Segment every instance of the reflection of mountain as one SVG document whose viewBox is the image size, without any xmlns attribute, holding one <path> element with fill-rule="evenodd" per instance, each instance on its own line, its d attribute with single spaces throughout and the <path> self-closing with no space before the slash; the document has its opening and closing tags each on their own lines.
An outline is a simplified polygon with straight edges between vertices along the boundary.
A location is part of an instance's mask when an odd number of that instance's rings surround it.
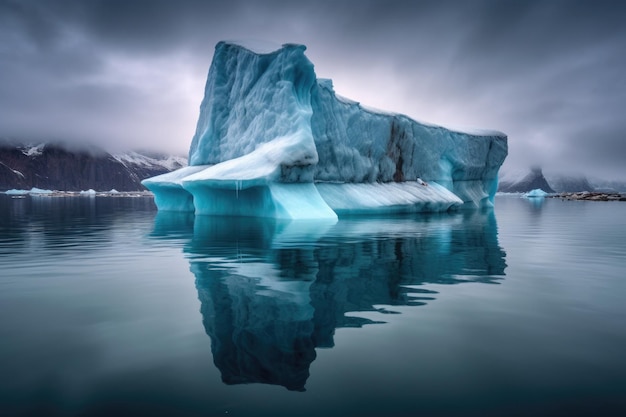
<svg viewBox="0 0 626 417">
<path fill-rule="evenodd" d="M 379 306 L 418 306 L 432 300 L 436 292 L 419 287 L 428 283 L 451 284 L 466 282 L 496 283 L 504 274 L 506 253 L 498 246 L 496 221 L 493 212 L 473 212 L 450 215 L 364 219 L 342 219 L 337 224 L 300 222 L 288 223 L 260 219 L 196 217 L 193 236 L 185 248 L 196 281 L 205 329 L 211 340 L 214 361 L 225 383 L 232 384 L 257 382 L 282 385 L 291 390 L 303 390 L 308 377 L 310 363 L 316 358 L 315 347 L 333 347 L 335 328 L 358 327 L 374 321 L 348 315 L 352 312 L 375 311 L 392 314 L 393 307 L 383 308 Z M 154 235 L 173 236 L 172 222 L 166 222 L 166 230 L 159 231 L 159 214 Z"/>
</svg>

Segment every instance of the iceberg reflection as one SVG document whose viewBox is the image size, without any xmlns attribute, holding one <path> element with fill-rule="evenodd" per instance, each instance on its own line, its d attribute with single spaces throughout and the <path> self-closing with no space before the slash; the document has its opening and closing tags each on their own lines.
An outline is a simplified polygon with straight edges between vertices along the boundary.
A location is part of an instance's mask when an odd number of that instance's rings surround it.
<svg viewBox="0 0 626 417">
<path fill-rule="evenodd" d="M 356 312 L 393 313 L 393 306 L 420 306 L 434 299 L 437 292 L 423 288 L 425 284 L 455 284 L 465 282 L 496 283 L 503 278 L 506 266 L 505 253 L 498 244 L 496 219 L 492 211 L 453 214 L 343 219 L 337 222 L 285 222 L 273 219 L 196 216 L 193 225 L 193 233 L 183 246 L 195 276 L 204 327 L 211 340 L 213 357 L 225 383 L 234 384 L 258 382 L 283 386 L 290 390 L 304 390 L 311 362 L 316 358 L 315 348 L 333 347 L 335 329 L 384 322 L 384 314 L 379 322 L 349 314 Z M 159 212 L 153 236 L 174 236 L 173 226 L 182 221 L 163 221 Z"/>
</svg>

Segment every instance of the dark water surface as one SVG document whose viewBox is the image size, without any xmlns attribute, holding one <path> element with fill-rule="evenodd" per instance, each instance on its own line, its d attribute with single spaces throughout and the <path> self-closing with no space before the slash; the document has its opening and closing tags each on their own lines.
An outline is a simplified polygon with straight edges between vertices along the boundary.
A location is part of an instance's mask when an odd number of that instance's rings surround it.
<svg viewBox="0 0 626 417">
<path fill-rule="evenodd" d="M 447 214 L 343 219 L 338 222 L 286 222 L 256 219 L 195 217 L 189 214 L 157 213 L 149 198 L 67 198 L 31 197 L 16 199 L 0 194 L 0 416 L 16 415 L 381 416 L 574 416 L 626 416 L 626 203 L 534 200 L 498 196 L 495 211 Z"/>
</svg>

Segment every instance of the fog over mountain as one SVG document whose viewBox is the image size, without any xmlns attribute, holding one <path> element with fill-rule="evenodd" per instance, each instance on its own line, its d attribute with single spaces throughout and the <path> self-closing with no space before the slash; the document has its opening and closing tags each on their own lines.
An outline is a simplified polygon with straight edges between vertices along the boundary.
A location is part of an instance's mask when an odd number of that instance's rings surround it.
<svg viewBox="0 0 626 417">
<path fill-rule="evenodd" d="M 498 192 L 524 193 L 536 189 L 540 189 L 549 193 L 559 193 L 590 192 L 626 192 L 626 181 L 614 180 L 608 180 L 595 177 L 588 177 L 582 174 L 556 172 L 549 169 L 545 171 L 540 167 L 535 166 L 528 169 L 514 170 L 503 170 L 500 174 L 499 179 Z"/>
</svg>

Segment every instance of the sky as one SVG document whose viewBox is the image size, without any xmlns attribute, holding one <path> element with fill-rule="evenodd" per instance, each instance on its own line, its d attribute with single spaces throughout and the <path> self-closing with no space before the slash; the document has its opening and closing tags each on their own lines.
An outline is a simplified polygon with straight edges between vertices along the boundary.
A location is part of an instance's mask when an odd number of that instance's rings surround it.
<svg viewBox="0 0 626 417">
<path fill-rule="evenodd" d="M 186 155 L 194 133 L 205 84 L 215 45 L 221 40 L 263 40 L 279 44 L 303 43 L 319 78 L 332 78 L 336 93 L 373 107 L 405 114 L 418 120 L 454 128 L 479 128 L 500 130 L 508 135 L 509 153 L 503 169 L 511 171 L 539 165 L 546 171 L 584 174 L 609 179 L 626 179 L 626 2 L 619 0 L 424 0 L 297 1 L 103 0 L 0 0 L 0 136 L 33 142 L 51 140 L 95 144 L 108 150 L 144 149 Z"/>
</svg>

